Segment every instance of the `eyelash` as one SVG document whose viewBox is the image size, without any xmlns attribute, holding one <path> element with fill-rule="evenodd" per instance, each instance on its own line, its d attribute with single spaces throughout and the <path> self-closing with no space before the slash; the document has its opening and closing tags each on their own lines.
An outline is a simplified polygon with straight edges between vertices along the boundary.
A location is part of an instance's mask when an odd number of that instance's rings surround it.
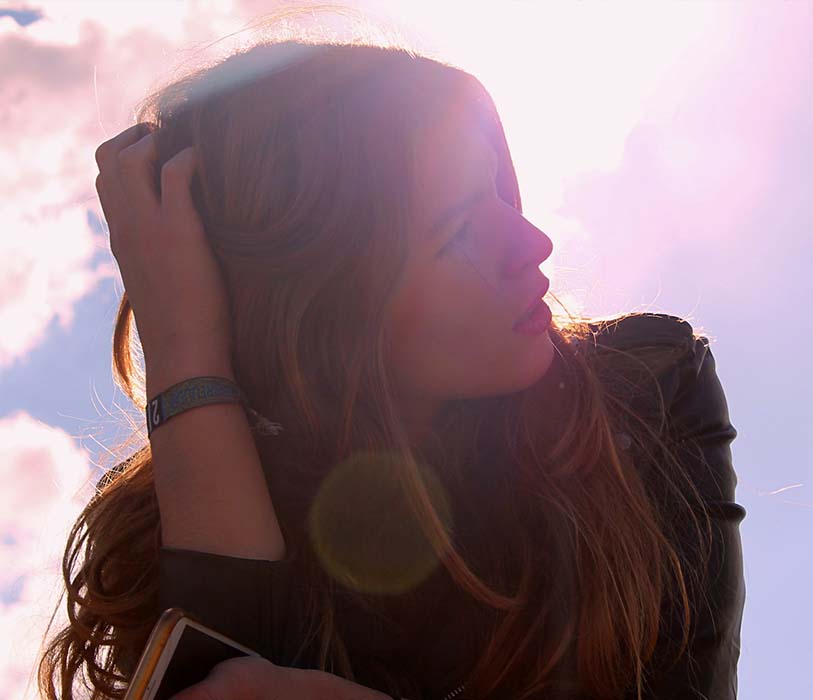
<svg viewBox="0 0 813 700">
<path fill-rule="evenodd" d="M 443 253 L 449 248 L 463 238 L 468 231 L 470 224 L 467 220 L 456 233 L 443 247 L 440 252 Z"/>
</svg>

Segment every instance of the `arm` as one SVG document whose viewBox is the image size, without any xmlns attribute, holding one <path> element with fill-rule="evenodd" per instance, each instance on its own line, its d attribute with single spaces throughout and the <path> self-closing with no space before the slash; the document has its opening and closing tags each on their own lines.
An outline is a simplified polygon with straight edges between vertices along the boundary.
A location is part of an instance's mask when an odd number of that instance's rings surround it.
<svg viewBox="0 0 813 700">
<path fill-rule="evenodd" d="M 286 663 L 301 639 L 295 622 L 291 565 L 285 558 L 285 547 L 245 413 L 241 405 L 222 403 L 194 408 L 179 414 L 155 431 L 150 438 L 155 484 L 161 518 L 162 546 L 159 552 L 158 612 L 174 606 L 183 608 L 208 625 L 278 663 Z M 147 367 L 148 398 L 190 376 L 212 375 L 232 378 L 227 364 L 212 362 L 193 363 L 188 353 L 185 359 Z"/>
<path fill-rule="evenodd" d="M 285 546 L 243 408 L 234 404 L 216 404 L 194 408 L 174 417 L 151 436 L 151 454 L 162 536 L 158 565 L 158 612 L 175 605 L 187 610 L 208 625 L 263 654 L 274 642 L 282 647 L 288 627 L 283 627 L 289 563 L 284 560 Z M 231 378 L 231 315 L 224 280 L 192 200 L 191 182 L 198 166 L 194 148 L 186 148 L 159 165 L 155 125 L 138 124 L 102 144 L 95 153 L 100 172 L 95 183 L 109 228 L 111 249 L 119 266 L 145 357 L 148 399 L 183 379 L 201 375 L 218 375 Z M 154 187 L 160 171 L 160 189 Z"/>
<path fill-rule="evenodd" d="M 289 656 L 299 644 L 299 629 L 295 623 L 291 564 L 285 558 L 285 547 L 245 413 L 241 405 L 222 403 L 194 408 L 179 414 L 155 431 L 150 438 L 155 484 L 161 518 L 162 546 L 159 552 L 158 612 L 174 606 L 182 607 L 209 626 L 279 663 L 289 663 Z M 187 354 L 187 360 L 147 366 L 148 398 L 188 377 L 209 375 L 233 378 L 227 365 L 213 362 L 192 363 Z"/>
<path fill-rule="evenodd" d="M 132 126 L 98 147 L 95 156 L 99 169 L 96 186 L 109 229 L 111 249 L 121 271 L 129 307 L 134 314 L 146 364 L 148 400 L 181 380 L 204 374 L 215 374 L 231 378 L 231 313 L 225 281 L 192 198 L 192 181 L 198 169 L 195 148 L 184 148 L 159 166 L 156 126 L 144 123 Z M 215 404 L 186 411 L 160 428 L 150 440 L 164 545 L 220 554 L 276 560 L 285 556 L 284 544 L 247 421 L 239 406 Z M 160 187 L 156 189 L 156 176 L 160 174 Z"/>
<path fill-rule="evenodd" d="M 275 561 L 285 558 L 285 546 L 244 410 L 239 404 L 222 403 L 198 407 L 179 414 L 155 431 L 150 439 L 155 482 L 160 511 L 163 546 L 228 556 Z M 147 396 L 151 398 L 178 382 L 195 376 L 212 375 L 234 379 L 229 363 L 215 360 L 196 360 L 188 353 L 178 353 L 177 359 L 170 356 L 160 358 L 147 366 Z"/>
</svg>

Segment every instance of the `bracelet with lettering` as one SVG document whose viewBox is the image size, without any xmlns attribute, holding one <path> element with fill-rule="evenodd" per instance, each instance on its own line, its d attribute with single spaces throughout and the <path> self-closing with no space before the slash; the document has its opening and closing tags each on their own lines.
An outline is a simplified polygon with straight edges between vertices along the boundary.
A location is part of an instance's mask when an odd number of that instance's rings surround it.
<svg viewBox="0 0 813 700">
<path fill-rule="evenodd" d="M 245 408 L 249 408 L 243 392 L 234 382 L 226 378 L 210 376 L 204 376 L 187 379 L 172 386 L 158 395 L 147 403 L 146 412 L 148 434 L 149 438 L 153 431 L 178 414 L 195 407 L 224 402 L 230 402 L 241 403 Z"/>
</svg>

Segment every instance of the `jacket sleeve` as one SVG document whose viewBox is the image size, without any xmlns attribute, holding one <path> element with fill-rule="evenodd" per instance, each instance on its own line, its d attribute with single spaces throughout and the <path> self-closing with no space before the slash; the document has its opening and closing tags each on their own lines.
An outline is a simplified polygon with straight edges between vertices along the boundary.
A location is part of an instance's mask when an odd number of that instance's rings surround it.
<svg viewBox="0 0 813 700">
<path fill-rule="evenodd" d="M 678 458 L 687 471 L 709 512 L 711 520 L 711 550 L 699 607 L 694 609 L 689 648 L 676 665 L 653 674 L 646 697 L 652 700 L 680 699 L 735 700 L 737 693 L 737 667 L 740 651 L 740 635 L 745 596 L 742 549 L 739 525 L 745 515 L 745 508 L 735 502 L 736 473 L 733 467 L 730 444 L 738 434 L 730 422 L 726 398 L 716 371 L 715 360 L 706 337 L 694 335 L 688 323 L 681 321 L 686 351 L 685 355 L 659 378 L 668 411 L 671 436 L 676 442 Z"/>
<path fill-rule="evenodd" d="M 294 658 L 303 638 L 303 606 L 292 559 L 273 561 L 219 555 L 200 551 L 160 546 L 158 553 L 158 585 L 156 619 L 167 608 L 178 607 L 190 613 L 203 624 L 252 649 L 278 665 L 308 668 L 310 663 L 307 657 L 294 663 Z M 96 485 L 97 495 L 125 468 L 129 459 L 104 472 Z"/>
<path fill-rule="evenodd" d="M 291 665 L 300 642 L 300 620 L 293 566 L 289 560 L 273 561 L 241 558 L 162 546 L 159 551 L 158 597 L 159 613 L 170 607 L 179 607 L 190 613 L 202 623 L 252 649 L 278 665 Z"/>
</svg>

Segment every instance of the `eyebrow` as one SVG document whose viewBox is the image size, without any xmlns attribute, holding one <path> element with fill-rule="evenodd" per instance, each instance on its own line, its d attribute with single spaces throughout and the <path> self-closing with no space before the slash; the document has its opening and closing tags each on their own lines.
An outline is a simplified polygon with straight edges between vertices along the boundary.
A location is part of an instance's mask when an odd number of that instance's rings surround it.
<svg viewBox="0 0 813 700">
<path fill-rule="evenodd" d="M 485 192 L 479 191 L 468 196 L 448 209 L 435 223 L 431 228 L 428 238 L 431 241 L 441 234 L 447 225 L 452 220 L 460 213 L 468 209 L 485 197 Z M 493 149 L 489 149 L 494 154 L 496 163 L 495 172 L 499 169 L 499 157 L 494 153 Z"/>
</svg>

